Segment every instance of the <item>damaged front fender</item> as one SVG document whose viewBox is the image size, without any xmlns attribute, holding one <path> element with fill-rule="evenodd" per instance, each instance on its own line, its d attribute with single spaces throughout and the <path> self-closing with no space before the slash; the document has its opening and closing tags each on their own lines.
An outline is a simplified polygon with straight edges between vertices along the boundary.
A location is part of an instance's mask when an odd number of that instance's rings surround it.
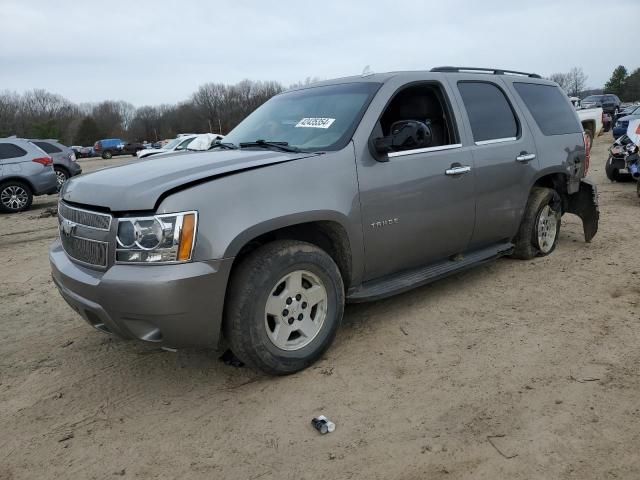
<svg viewBox="0 0 640 480">
<path fill-rule="evenodd" d="M 580 217 L 583 223 L 584 238 L 586 242 L 590 242 L 597 233 L 599 220 L 598 196 L 596 184 L 584 177 L 580 182 L 578 191 L 572 194 L 568 195 L 568 203 L 566 213 L 571 213 Z"/>
</svg>

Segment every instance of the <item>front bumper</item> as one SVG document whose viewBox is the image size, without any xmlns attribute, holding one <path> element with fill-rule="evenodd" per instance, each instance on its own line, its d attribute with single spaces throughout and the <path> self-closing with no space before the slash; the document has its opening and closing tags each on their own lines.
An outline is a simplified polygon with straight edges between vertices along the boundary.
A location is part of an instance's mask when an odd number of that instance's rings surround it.
<svg viewBox="0 0 640 480">
<path fill-rule="evenodd" d="M 103 272 L 83 267 L 71 261 L 62 248 L 60 241 L 56 240 L 51 246 L 49 255 L 54 283 L 67 303 L 91 325 L 100 330 L 124 338 L 141 340 L 172 348 L 187 347 L 217 347 L 220 337 L 223 307 L 227 282 L 233 259 L 169 265 L 115 265 Z"/>
<path fill-rule="evenodd" d="M 82 168 L 78 162 L 74 161 L 70 161 L 69 164 L 69 169 L 71 176 L 75 176 L 81 174 L 82 172 Z"/>
</svg>

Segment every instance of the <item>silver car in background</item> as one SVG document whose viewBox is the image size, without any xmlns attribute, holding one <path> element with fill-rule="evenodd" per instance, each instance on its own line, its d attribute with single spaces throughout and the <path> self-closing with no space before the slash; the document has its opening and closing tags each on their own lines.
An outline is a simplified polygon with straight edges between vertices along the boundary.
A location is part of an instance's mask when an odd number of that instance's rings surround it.
<svg viewBox="0 0 640 480">
<path fill-rule="evenodd" d="M 45 152 L 53 159 L 54 169 L 58 183 L 58 189 L 70 178 L 82 173 L 82 168 L 76 161 L 76 155 L 72 148 L 68 147 L 53 139 L 31 139 L 30 141 Z"/>
<path fill-rule="evenodd" d="M 0 213 L 13 213 L 27 210 L 31 205 L 34 195 L 54 194 L 58 191 L 58 183 L 53 164 L 53 159 L 41 149 L 28 140 L 15 138 L 2 138 L 0 142 Z"/>
</svg>

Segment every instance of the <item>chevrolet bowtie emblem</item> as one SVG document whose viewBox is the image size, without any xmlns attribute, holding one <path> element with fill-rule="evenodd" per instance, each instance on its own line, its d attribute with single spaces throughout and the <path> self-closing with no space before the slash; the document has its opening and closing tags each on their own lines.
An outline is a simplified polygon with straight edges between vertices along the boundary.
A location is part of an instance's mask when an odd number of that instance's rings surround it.
<svg viewBox="0 0 640 480">
<path fill-rule="evenodd" d="M 60 226 L 61 233 L 65 235 L 66 236 L 70 236 L 74 234 L 77 226 L 77 224 L 66 219 L 63 219 Z"/>
</svg>

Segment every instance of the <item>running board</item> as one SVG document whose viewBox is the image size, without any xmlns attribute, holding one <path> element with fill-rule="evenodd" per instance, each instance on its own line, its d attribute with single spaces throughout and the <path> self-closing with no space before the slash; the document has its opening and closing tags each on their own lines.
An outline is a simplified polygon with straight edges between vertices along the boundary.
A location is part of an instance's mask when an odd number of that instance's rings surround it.
<svg viewBox="0 0 640 480">
<path fill-rule="evenodd" d="M 491 246 L 468 254 L 455 256 L 450 259 L 426 266 L 405 271 L 379 279 L 366 282 L 358 288 L 348 292 L 347 302 L 354 303 L 376 300 L 391 296 L 424 285 L 453 274 L 512 253 L 514 245 L 508 242 Z"/>
</svg>

